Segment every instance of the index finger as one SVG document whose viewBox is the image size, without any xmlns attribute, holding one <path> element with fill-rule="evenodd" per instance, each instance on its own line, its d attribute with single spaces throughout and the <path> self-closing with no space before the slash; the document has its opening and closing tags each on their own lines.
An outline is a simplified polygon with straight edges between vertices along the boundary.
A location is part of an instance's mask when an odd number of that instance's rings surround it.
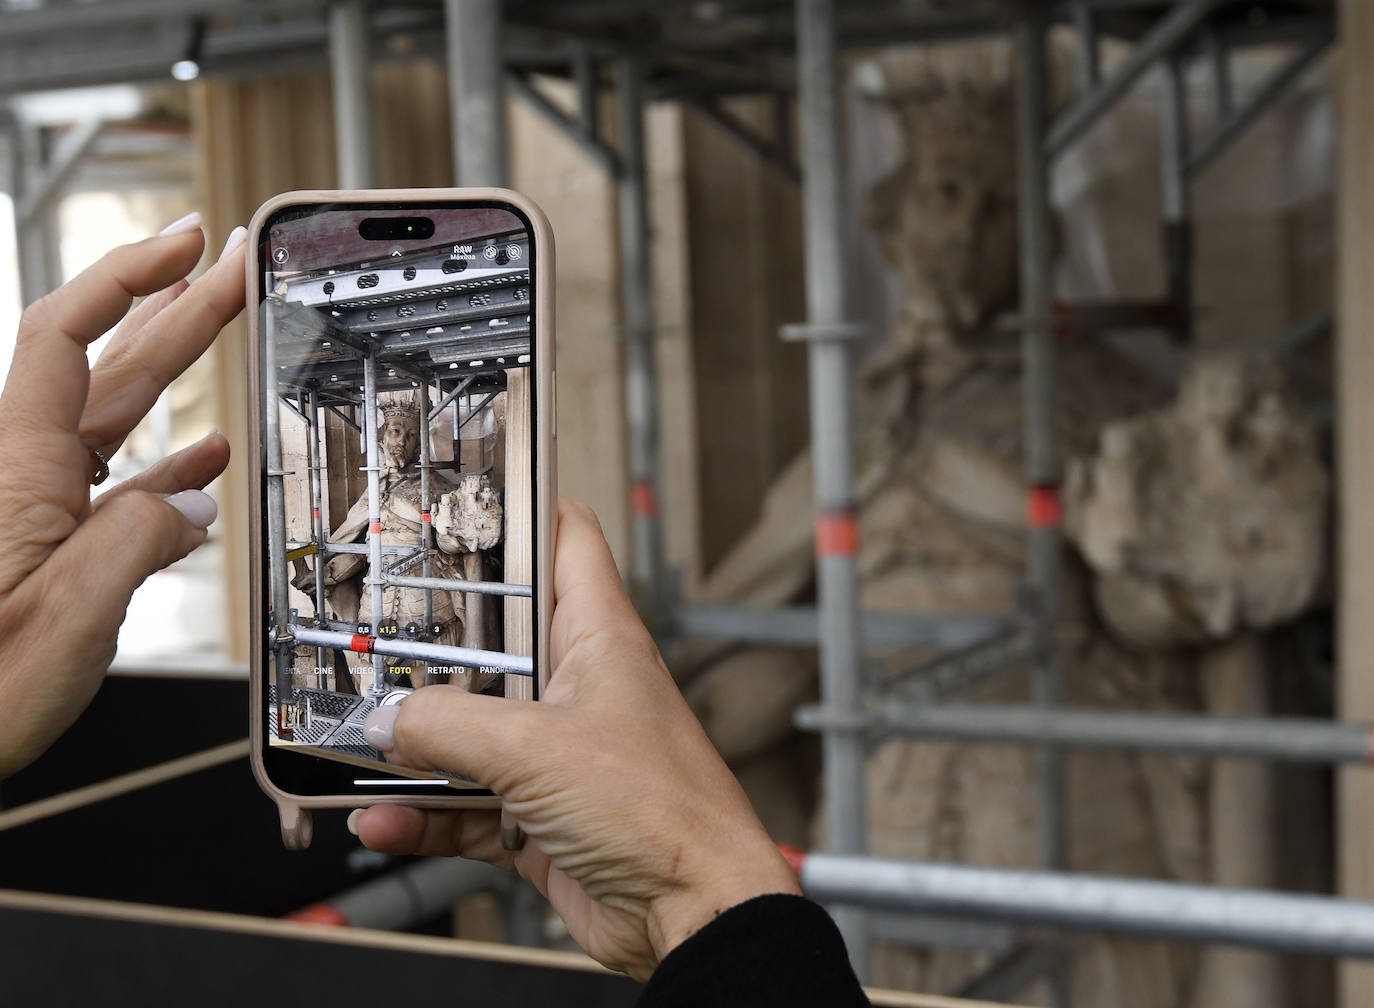
<svg viewBox="0 0 1374 1008">
<path fill-rule="evenodd" d="M 24 416 L 26 427 L 75 433 L 85 404 L 89 379 L 86 346 L 117 324 L 128 311 L 134 298 L 159 291 L 187 274 L 199 258 L 205 242 L 202 232 L 198 229 L 154 238 L 117 248 L 62 287 L 30 306 L 21 318 L 13 361 L 0 404 L 9 416 Z"/>
<path fill-rule="evenodd" d="M 230 249 L 180 296 L 172 299 L 139 327 L 126 332 L 122 329 L 91 371 L 87 403 L 80 426 L 81 437 L 88 446 L 102 448 L 109 458 L 155 403 L 166 388 L 205 352 L 220 332 L 243 308 L 245 279 L 241 246 Z"/>
</svg>

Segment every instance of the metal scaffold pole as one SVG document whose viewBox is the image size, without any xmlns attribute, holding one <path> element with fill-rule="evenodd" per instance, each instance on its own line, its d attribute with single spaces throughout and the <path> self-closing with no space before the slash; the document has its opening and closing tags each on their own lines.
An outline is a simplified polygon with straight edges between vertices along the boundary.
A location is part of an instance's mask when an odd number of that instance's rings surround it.
<svg viewBox="0 0 1374 1008">
<path fill-rule="evenodd" d="M 827 707 L 841 717 L 859 711 L 860 690 L 858 586 L 855 558 L 857 540 L 854 504 L 853 341 L 859 329 L 847 321 L 849 306 L 844 174 L 835 14 L 833 0 L 797 0 L 798 83 L 800 102 L 808 323 L 784 330 L 784 337 L 808 340 L 810 411 L 815 490 L 819 636 L 822 698 Z M 862 854 L 865 849 L 865 744 L 859 732 L 838 725 L 823 734 L 823 794 L 827 848 L 838 854 Z M 835 915 L 859 977 L 865 979 L 870 971 L 866 918 L 852 910 L 840 909 Z"/>
<path fill-rule="evenodd" d="M 500 0 L 445 0 L 447 53 L 456 181 L 459 186 L 506 186 L 508 171 Z"/>
<path fill-rule="evenodd" d="M 1062 681 L 1054 637 L 1059 607 L 1061 551 L 1058 465 L 1055 424 L 1055 365 L 1049 163 L 1046 141 L 1048 70 L 1046 51 L 1047 21 L 1043 10 L 1032 9 L 1016 27 L 1018 159 L 1018 188 L 1020 229 L 1024 463 L 1027 485 L 1027 582 L 1033 602 L 1032 694 L 1037 706 L 1056 708 L 1062 701 Z M 1041 864 L 1055 870 L 1066 865 L 1064 773 L 1060 751 L 1045 745 L 1037 750 L 1038 842 Z M 1069 1004 L 1067 973 L 1061 968 L 1050 972 L 1051 1002 L 1058 1008 Z"/>
<path fill-rule="evenodd" d="M 382 572 L 382 533 L 380 517 L 381 487 L 377 419 L 378 404 L 376 349 L 369 349 L 364 360 L 363 434 L 365 445 L 369 526 L 367 538 L 369 560 L 367 569 L 372 572 Z M 383 619 L 383 585 L 374 575 L 369 586 L 371 632 L 375 633 L 378 625 Z M 378 700 L 389 691 L 384 677 L 386 664 L 381 652 L 374 651 L 372 655 L 373 680 L 368 692 Z"/>
<path fill-rule="evenodd" d="M 1093 708 L 1048 708 L 1035 705 L 975 703 L 933 703 L 897 696 L 872 699 L 855 722 L 880 739 L 896 735 L 998 744 L 1008 743 L 1069 748 L 1154 752 L 1220 758 L 1243 758 L 1312 764 L 1369 763 L 1374 759 L 1374 730 L 1367 724 L 1294 717 L 1218 717 L 1206 714 L 1149 712 Z M 804 728 L 823 731 L 831 720 L 827 712 L 817 707 L 802 707 L 795 720 Z"/>
<path fill-rule="evenodd" d="M 366 0 L 338 0 L 330 7 L 329 40 L 331 79 L 333 94 L 339 188 L 366 188 L 374 184 L 374 146 L 372 110 L 370 96 L 368 6 Z"/>
<path fill-rule="evenodd" d="M 799 870 L 803 890 L 814 899 L 919 913 L 950 914 L 964 920 L 994 920 L 1108 934 L 1233 944 L 1296 953 L 1374 958 L 1374 903 L 1316 896 L 1128 878 L 817 854 L 806 855 Z"/>
<path fill-rule="evenodd" d="M 659 478 L 657 400 L 644 136 L 643 66 L 640 58 L 632 54 L 621 57 L 616 64 L 620 132 L 619 229 L 626 370 L 626 401 L 629 439 L 632 518 L 632 590 L 652 629 L 660 627 L 664 589 L 658 492 Z"/>
<path fill-rule="evenodd" d="M 267 526 L 273 655 L 278 707 L 278 729 L 283 738 L 290 738 L 292 733 L 279 712 L 293 700 L 294 641 L 287 627 L 290 621 L 288 576 L 286 566 L 286 528 L 283 456 L 276 356 L 276 325 L 280 298 L 270 295 L 263 304 L 264 338 L 262 344 L 264 384 L 262 394 L 267 470 L 266 492 L 267 498 Z"/>
<path fill-rule="evenodd" d="M 498 669 L 514 674 L 529 676 L 533 674 L 533 657 L 481 649 L 437 644 L 403 638 L 382 637 L 329 630 L 321 630 L 293 624 L 290 628 L 293 639 L 303 644 L 372 655 L 375 663 L 384 663 L 383 656 L 418 659 L 445 665 L 460 665 L 475 669 L 484 668 Z M 385 684 L 380 694 L 387 692 Z"/>
<path fill-rule="evenodd" d="M 312 513 L 311 533 L 316 549 L 314 577 L 316 619 L 323 624 L 326 614 L 324 546 L 327 534 L 322 509 L 322 475 L 325 446 L 324 427 L 318 401 L 318 391 L 312 390 L 302 396 L 303 412 L 307 420 L 307 462 L 309 471 Z M 318 689 L 327 689 L 327 654 L 324 648 L 317 648 L 315 675 Z"/>
<path fill-rule="evenodd" d="M 418 392 L 418 408 L 420 423 L 420 483 L 421 517 L 420 546 L 423 551 L 422 562 L 422 578 L 428 580 L 433 578 L 432 559 L 433 536 L 432 531 L 432 457 L 429 388 L 427 383 L 421 383 Z M 423 589 L 424 594 L 423 617 L 425 633 L 429 633 L 434 623 L 433 604 L 433 588 L 426 585 Z M 434 680 L 427 664 L 422 685 L 430 685 Z M 461 447 L 457 453 L 461 457 Z M 416 679 L 412 676 L 413 685 Z"/>
<path fill-rule="evenodd" d="M 1192 302 L 1193 229 L 1189 179 L 1190 148 L 1188 122 L 1186 66 L 1182 57 L 1175 53 L 1162 58 L 1160 71 L 1159 126 L 1161 168 L 1161 197 L 1169 294 L 1175 310 L 1174 336 L 1180 343 L 1190 342 L 1192 335 Z"/>
</svg>

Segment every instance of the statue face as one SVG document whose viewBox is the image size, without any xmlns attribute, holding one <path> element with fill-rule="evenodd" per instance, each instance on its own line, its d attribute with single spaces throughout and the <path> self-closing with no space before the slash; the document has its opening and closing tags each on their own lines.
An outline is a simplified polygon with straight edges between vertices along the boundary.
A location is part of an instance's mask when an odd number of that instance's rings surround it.
<svg viewBox="0 0 1374 1008">
<path fill-rule="evenodd" d="M 399 472 L 412 466 L 418 459 L 420 438 L 418 418 L 414 415 L 395 414 L 384 417 L 379 434 L 380 463 L 384 472 Z"/>
</svg>

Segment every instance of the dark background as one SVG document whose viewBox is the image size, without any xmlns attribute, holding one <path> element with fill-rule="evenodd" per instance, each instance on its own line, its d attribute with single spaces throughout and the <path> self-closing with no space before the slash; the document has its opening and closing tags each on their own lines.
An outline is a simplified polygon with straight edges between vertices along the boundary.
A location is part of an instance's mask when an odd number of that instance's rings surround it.
<svg viewBox="0 0 1374 1008">
<path fill-rule="evenodd" d="M 0 908 L 0 977 L 5 1005 L 320 1004 L 335 996 L 343 1003 L 388 1003 L 407 994 L 507 997 L 506 1003 L 619 1007 L 633 1003 L 639 986 L 626 978 L 435 955 Z M 345 827 L 346 811 L 316 810 L 313 846 L 304 853 L 282 848 L 276 808 L 258 788 L 245 757 L 210 769 L 0 833 L 0 887 L 278 918 L 401 865 L 404 860 L 366 854 Z M 79 721 L 39 761 L 0 784 L 0 803 L 10 808 L 245 737 L 248 720 L 247 682 L 110 677 Z M 419 926 L 423 933 L 449 934 L 448 915 Z"/>
</svg>

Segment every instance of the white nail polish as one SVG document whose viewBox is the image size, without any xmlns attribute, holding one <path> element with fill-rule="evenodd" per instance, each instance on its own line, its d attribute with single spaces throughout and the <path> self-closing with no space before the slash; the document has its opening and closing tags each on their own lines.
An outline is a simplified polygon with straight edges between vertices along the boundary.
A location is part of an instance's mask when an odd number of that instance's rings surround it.
<svg viewBox="0 0 1374 1008">
<path fill-rule="evenodd" d="M 194 211 L 170 224 L 159 232 L 159 237 L 176 235 L 199 229 L 202 222 L 200 211 Z"/>
<path fill-rule="evenodd" d="M 346 822 L 346 826 L 349 832 L 355 836 L 359 834 L 358 822 L 364 809 L 355 809 L 348 816 Z"/>
<path fill-rule="evenodd" d="M 205 529 L 216 520 L 218 511 L 216 502 L 207 494 L 198 490 L 187 490 L 167 497 L 164 501 L 181 513 L 195 527 Z"/>
<path fill-rule="evenodd" d="M 247 232 L 245 226 L 237 226 L 230 234 L 219 257 L 221 260 L 242 245 L 246 237 Z"/>
</svg>

